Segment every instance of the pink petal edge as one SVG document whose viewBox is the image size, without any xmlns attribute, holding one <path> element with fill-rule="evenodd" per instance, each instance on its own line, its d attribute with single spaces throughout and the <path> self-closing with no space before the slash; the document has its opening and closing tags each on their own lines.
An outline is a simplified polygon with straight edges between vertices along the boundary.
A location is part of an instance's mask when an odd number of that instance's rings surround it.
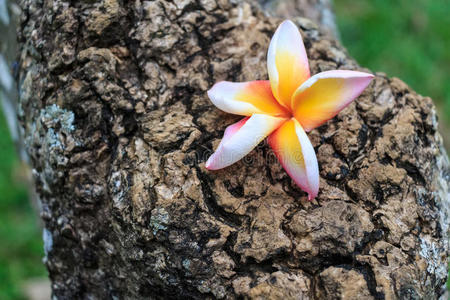
<svg viewBox="0 0 450 300">
<path fill-rule="evenodd" d="M 225 131 L 224 136 L 217 149 L 206 162 L 205 167 L 209 170 L 216 170 L 221 169 L 233 164 L 242 158 L 250 152 L 265 138 L 282 124 L 286 121 L 286 119 L 260 114 L 255 114 L 227 127 Z"/>
</svg>

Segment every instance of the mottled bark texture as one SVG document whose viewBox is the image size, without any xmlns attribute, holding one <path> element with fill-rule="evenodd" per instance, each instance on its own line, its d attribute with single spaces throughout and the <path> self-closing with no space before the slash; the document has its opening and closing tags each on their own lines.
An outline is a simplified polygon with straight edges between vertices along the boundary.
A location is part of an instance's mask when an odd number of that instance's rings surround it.
<svg viewBox="0 0 450 300">
<path fill-rule="evenodd" d="M 430 98 L 419 96 L 401 81 L 379 73 L 364 94 L 335 118 L 309 134 L 318 155 L 321 179 L 319 196 L 311 203 L 293 183 L 264 142 L 239 163 L 214 173 L 204 169 L 204 161 L 217 145 L 226 126 L 240 118 L 214 108 L 206 95 L 206 90 L 219 80 L 243 81 L 266 78 L 266 51 L 271 37 L 280 20 L 265 13 L 257 1 L 223 0 L 126 1 L 114 0 L 92 1 L 45 1 L 23 0 L 20 34 L 19 116 L 28 153 L 32 163 L 37 191 L 42 202 L 46 259 L 54 295 L 57 299 L 226 298 L 245 297 L 259 299 L 436 299 L 442 294 L 446 275 L 448 249 L 449 191 L 449 164 L 438 133 L 435 109 Z M 323 34 L 310 20 L 294 18 L 303 34 L 313 73 L 333 69 L 361 69 L 334 39 Z"/>
</svg>

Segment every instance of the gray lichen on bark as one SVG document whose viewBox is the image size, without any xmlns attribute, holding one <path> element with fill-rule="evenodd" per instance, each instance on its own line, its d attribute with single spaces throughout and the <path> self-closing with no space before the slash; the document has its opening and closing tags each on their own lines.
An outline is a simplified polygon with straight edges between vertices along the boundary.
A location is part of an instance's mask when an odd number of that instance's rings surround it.
<svg viewBox="0 0 450 300">
<path fill-rule="evenodd" d="M 436 114 L 431 99 L 418 95 L 398 79 L 379 73 L 363 95 L 335 118 L 309 134 L 318 156 L 321 177 L 320 194 L 314 202 L 306 202 L 306 195 L 293 184 L 264 143 L 235 165 L 216 172 L 205 171 L 203 160 L 217 145 L 225 127 L 239 119 L 214 108 L 206 96 L 206 90 L 219 80 L 243 81 L 267 78 L 265 55 L 270 38 L 281 19 L 267 16 L 256 1 L 225 0 L 123 1 L 43 1 L 21 0 L 22 14 L 19 40 L 21 48 L 18 80 L 20 89 L 19 117 L 34 171 L 36 187 L 42 201 L 41 216 L 45 222 L 46 260 L 55 297 L 63 299 L 86 298 L 234 298 L 239 297 L 304 299 L 343 298 L 386 299 L 437 299 L 442 292 L 448 253 L 448 197 L 449 167 L 437 129 Z M 361 69 L 333 37 L 324 34 L 309 19 L 293 18 L 303 33 L 312 73 L 333 69 Z"/>
</svg>

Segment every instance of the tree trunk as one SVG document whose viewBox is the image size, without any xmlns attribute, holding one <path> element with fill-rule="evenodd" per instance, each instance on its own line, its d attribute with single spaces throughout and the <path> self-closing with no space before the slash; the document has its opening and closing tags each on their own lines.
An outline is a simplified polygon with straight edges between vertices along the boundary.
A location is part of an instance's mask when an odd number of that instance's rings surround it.
<svg viewBox="0 0 450 300">
<path fill-rule="evenodd" d="M 271 36 L 283 17 L 298 11 L 304 1 L 286 1 L 287 10 L 269 1 L 214 0 L 134 1 L 106 0 L 99 1 L 21 0 L 23 10 L 20 24 L 19 99 L 19 117 L 25 145 L 32 164 L 36 189 L 42 203 L 41 217 L 44 221 L 45 260 L 52 282 L 53 295 L 58 299 L 226 298 L 323 299 L 438 299 L 442 293 L 447 274 L 449 207 L 449 165 L 437 128 L 436 112 L 430 98 L 420 96 L 398 79 L 379 73 L 365 93 L 335 118 L 309 134 L 318 156 L 321 179 L 319 196 L 310 203 L 277 162 L 266 144 L 262 144 L 243 160 L 223 170 L 208 172 L 203 163 L 218 143 L 225 127 L 238 119 L 215 109 L 205 92 L 219 80 L 244 81 L 266 78 L 266 52 Z M 328 34 L 305 18 L 292 18 L 302 31 L 313 74 L 330 69 L 361 69 L 332 36 L 333 24 L 321 17 L 327 1 L 317 0 L 304 12 L 316 20 Z M 264 9 L 272 8 L 270 16 Z"/>
</svg>

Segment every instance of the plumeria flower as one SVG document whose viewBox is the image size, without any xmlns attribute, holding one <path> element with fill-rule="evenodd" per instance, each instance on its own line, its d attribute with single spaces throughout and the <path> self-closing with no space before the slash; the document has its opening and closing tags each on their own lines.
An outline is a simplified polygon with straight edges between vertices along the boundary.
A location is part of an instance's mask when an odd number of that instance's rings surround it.
<svg viewBox="0 0 450 300">
<path fill-rule="evenodd" d="M 215 106 L 226 112 L 246 116 L 242 120 L 226 128 L 224 136 L 215 152 L 206 163 L 206 169 L 213 170 L 224 168 L 238 161 L 246 155 L 268 135 L 268 142 L 281 164 L 289 175 L 301 189 L 308 193 L 308 199 L 311 200 L 317 196 L 319 188 L 319 173 L 318 164 L 314 149 L 306 133 L 332 118 L 359 96 L 368 85 L 374 76 L 370 74 L 356 71 L 338 70 L 326 71 L 310 77 L 309 65 L 303 41 L 298 29 L 291 21 L 284 21 L 277 29 L 269 45 L 267 61 L 269 80 L 236 83 L 223 81 L 215 84 L 208 92 L 209 97 Z"/>
</svg>

